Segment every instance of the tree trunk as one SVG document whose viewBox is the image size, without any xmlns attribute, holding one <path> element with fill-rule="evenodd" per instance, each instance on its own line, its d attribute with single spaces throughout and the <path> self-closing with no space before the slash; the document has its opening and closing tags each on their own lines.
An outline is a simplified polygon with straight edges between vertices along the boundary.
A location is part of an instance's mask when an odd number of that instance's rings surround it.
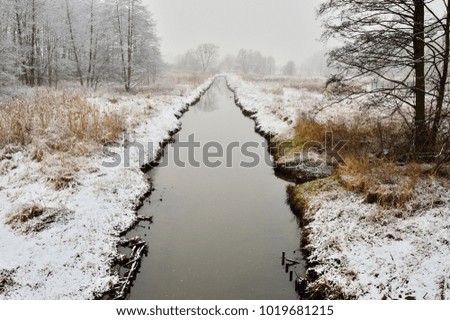
<svg viewBox="0 0 450 320">
<path fill-rule="evenodd" d="M 127 71 L 125 59 L 125 55 L 123 45 L 123 37 L 120 16 L 119 4 L 117 4 L 116 8 L 117 14 L 118 26 L 119 38 L 119 42 L 121 51 L 122 69 L 123 80 L 125 85 L 125 88 L 128 93 L 129 89 L 127 86 Z"/>
<path fill-rule="evenodd" d="M 20 49 L 23 49 L 23 34 L 22 30 L 21 17 L 18 10 L 19 6 L 18 5 L 18 1 L 16 0 L 16 9 L 17 37 L 17 41 Z M 21 72 L 19 76 L 19 79 L 22 83 L 27 84 L 28 80 L 26 68 L 26 60 L 23 60 L 19 63 L 21 64 L 20 66 Z"/>
<path fill-rule="evenodd" d="M 36 23 L 36 5 L 35 0 L 33 0 L 32 3 L 32 21 L 31 42 L 30 57 L 28 66 L 29 68 L 29 73 L 28 84 L 32 86 L 36 85 L 36 34 L 37 30 Z"/>
<path fill-rule="evenodd" d="M 52 87 L 52 52 L 50 36 L 48 36 L 47 43 L 47 67 L 48 85 L 50 87 Z"/>
<path fill-rule="evenodd" d="M 76 47 L 71 18 L 68 0 L 66 0 L 67 16 L 68 23 L 71 40 L 74 53 L 76 65 L 77 67 L 77 72 L 81 86 L 84 86 L 84 82 L 80 63 L 80 60 L 78 56 L 78 52 Z"/>
<path fill-rule="evenodd" d="M 434 116 L 432 127 L 430 134 L 430 147 L 435 147 L 437 142 L 437 138 L 442 116 L 442 110 L 445 97 L 447 80 L 448 76 L 449 67 L 450 49 L 450 0 L 447 0 L 446 11 L 446 22 L 444 28 L 444 51 L 442 54 L 442 72 L 439 84 L 438 92 L 438 96 L 436 104 L 436 110 Z"/>
<path fill-rule="evenodd" d="M 129 2 L 128 15 L 128 59 L 127 63 L 128 71 L 127 69 L 126 89 L 127 93 L 131 88 L 132 73 L 133 57 L 133 49 L 134 25 L 133 27 L 134 19 L 134 0 L 130 0 Z"/>
<path fill-rule="evenodd" d="M 424 0 L 414 0 L 414 25 L 413 29 L 414 37 L 413 43 L 414 51 L 414 65 L 416 81 L 415 90 L 416 103 L 415 104 L 415 148 L 416 152 L 422 151 L 428 141 L 427 132 L 425 108 L 426 104 L 426 92 L 425 69 L 425 5 Z"/>
<path fill-rule="evenodd" d="M 90 38 L 89 59 L 89 63 L 87 81 L 87 85 L 91 87 L 93 86 L 93 80 L 92 82 L 93 77 L 92 73 L 93 73 L 93 55 L 94 31 L 94 0 L 91 0 L 90 25 Z"/>
</svg>

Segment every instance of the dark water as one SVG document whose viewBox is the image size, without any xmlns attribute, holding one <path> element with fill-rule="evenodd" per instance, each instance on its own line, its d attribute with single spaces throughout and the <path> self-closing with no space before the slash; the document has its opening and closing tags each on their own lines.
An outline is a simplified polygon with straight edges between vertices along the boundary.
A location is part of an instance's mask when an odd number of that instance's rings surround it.
<svg viewBox="0 0 450 320">
<path fill-rule="evenodd" d="M 233 168 L 226 168 L 226 163 L 217 168 L 208 168 L 203 164 L 199 169 L 189 164 L 184 168 L 174 164 L 175 155 L 173 147 L 180 146 L 180 142 L 186 142 L 191 134 L 203 145 L 209 142 L 217 142 L 225 148 L 232 142 L 244 143 L 249 142 L 258 143 L 261 147 L 248 149 L 262 159 L 270 157 L 262 144 L 265 140 L 254 131 L 254 122 L 244 117 L 234 102 L 232 93 L 227 89 L 224 79 L 217 79 L 215 83 L 200 101 L 182 118 L 183 128 L 175 138 L 175 144 L 168 147 L 163 162 L 169 163 L 150 171 L 156 189 L 139 214 L 154 217 L 154 223 L 149 227 L 142 223 L 129 236 L 139 235 L 149 243 L 149 256 L 144 259 L 140 273 L 131 292 L 131 299 L 163 300 L 168 299 L 297 299 L 293 285 L 281 264 L 281 253 L 286 250 L 288 257 L 302 259 L 298 249 L 300 241 L 300 232 L 295 218 L 285 203 L 286 195 L 285 188 L 287 183 L 276 178 L 271 167 L 263 162 L 252 168 L 241 168 L 240 161 L 253 161 L 252 157 L 246 157 L 235 147 L 232 158 Z M 188 160 L 188 148 L 180 150 L 180 159 Z M 202 160 L 202 148 L 197 148 L 194 155 L 197 161 Z M 303 266 L 298 266 L 296 270 L 299 274 L 303 272 Z M 211 161 L 221 160 L 225 163 L 226 157 L 222 156 Z"/>
</svg>

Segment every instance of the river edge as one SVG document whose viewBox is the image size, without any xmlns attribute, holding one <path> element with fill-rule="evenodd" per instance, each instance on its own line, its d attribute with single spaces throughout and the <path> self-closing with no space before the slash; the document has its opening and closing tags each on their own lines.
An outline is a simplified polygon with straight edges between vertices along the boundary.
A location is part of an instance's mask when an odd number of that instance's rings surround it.
<svg viewBox="0 0 450 320">
<path fill-rule="evenodd" d="M 303 159 L 289 159 L 277 158 L 276 152 L 271 150 L 277 164 L 275 171 L 281 173 L 280 177 L 293 183 L 287 190 L 287 199 L 293 212 L 299 217 L 302 234 L 301 247 L 307 263 L 306 277 L 297 279 L 296 286 L 300 298 L 306 300 L 329 299 L 450 299 L 450 269 L 448 269 L 449 241 L 446 230 L 450 229 L 447 218 L 450 206 L 450 195 L 448 184 L 441 180 L 424 181 L 417 188 L 415 198 L 402 209 L 388 209 L 366 202 L 364 196 L 345 190 L 333 168 L 328 168 L 326 155 L 317 154 L 315 158 L 326 164 L 325 170 L 305 170 Z M 268 140 L 272 148 L 277 146 L 277 140 L 289 139 L 292 135 L 288 124 L 281 123 L 288 119 L 279 108 L 275 109 L 270 105 L 272 101 L 269 96 L 249 83 L 233 75 L 226 75 L 228 87 L 235 95 L 236 104 L 241 108 L 244 114 L 255 121 L 255 130 Z M 309 103 L 300 99 L 300 103 Z"/>
</svg>

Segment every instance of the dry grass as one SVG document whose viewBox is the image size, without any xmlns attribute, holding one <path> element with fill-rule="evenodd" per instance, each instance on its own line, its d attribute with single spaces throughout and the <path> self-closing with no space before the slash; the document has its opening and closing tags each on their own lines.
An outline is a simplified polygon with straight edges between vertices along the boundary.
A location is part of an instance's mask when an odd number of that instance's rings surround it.
<svg viewBox="0 0 450 320">
<path fill-rule="evenodd" d="M 333 146 L 339 141 L 347 141 L 346 146 L 338 153 L 344 161 L 338 168 L 338 174 L 341 182 L 348 190 L 364 194 L 368 203 L 377 203 L 384 207 L 403 207 L 413 196 L 420 177 L 424 174 L 421 169 L 421 165 L 403 160 L 408 159 L 409 147 L 408 132 L 406 128 L 401 125 L 393 123 L 384 124 L 380 123 L 367 123 L 357 120 L 351 123 L 319 123 L 310 119 L 299 119 L 296 129 L 296 137 L 294 141 L 294 150 L 299 151 L 312 141 L 317 142 L 324 147 L 322 151 L 326 151 L 326 132 L 332 132 L 334 141 Z M 404 162 L 401 166 L 399 161 Z"/>
<path fill-rule="evenodd" d="M 33 99 L 25 100 L 17 100 L 0 107 L 0 148 L 10 145 L 18 145 L 23 146 L 34 145 L 33 157 L 36 161 L 41 161 L 45 153 L 54 151 L 77 155 L 84 155 L 90 149 L 86 146 L 101 144 L 117 140 L 125 128 L 125 124 L 121 116 L 115 113 L 106 114 L 101 112 L 96 108 L 87 102 L 86 98 L 79 94 L 73 94 L 66 92 L 61 93 L 43 90 L 36 93 Z"/>
<path fill-rule="evenodd" d="M 175 72 L 166 75 L 165 80 L 166 83 L 170 83 L 176 85 L 187 85 L 187 84 L 192 86 L 197 87 L 204 83 L 209 77 L 209 75 L 204 73 L 198 72 L 191 72 L 187 73 L 179 72 Z"/>
<path fill-rule="evenodd" d="M 15 284 L 13 278 L 14 271 L 10 270 L 1 269 L 0 272 L 0 293 L 2 293 L 6 291 L 8 287 L 12 287 Z"/>
<path fill-rule="evenodd" d="M 345 156 L 356 156 L 359 158 L 363 158 L 371 156 L 383 157 L 395 161 L 407 155 L 410 151 L 408 138 L 409 134 L 408 130 L 402 123 L 372 123 L 356 118 L 351 122 L 332 122 L 320 123 L 312 119 L 302 118 L 298 120 L 296 128 L 296 137 L 301 138 L 305 141 L 313 141 L 325 144 L 326 132 L 332 133 L 333 141 L 346 141 L 346 146 L 342 153 Z"/>
<path fill-rule="evenodd" d="M 294 89 L 299 90 L 306 90 L 312 92 L 323 93 L 325 90 L 325 83 L 322 81 L 304 80 L 300 80 L 296 81 L 293 80 L 289 81 L 285 84 L 285 87 Z"/>
<path fill-rule="evenodd" d="M 38 217 L 44 214 L 45 210 L 44 208 L 38 205 L 34 204 L 33 205 L 27 206 L 22 208 L 16 213 L 10 216 L 5 222 L 9 225 L 15 226 L 13 225 L 25 223 Z"/>
<path fill-rule="evenodd" d="M 57 175 L 51 178 L 49 178 L 49 181 L 55 190 L 58 191 L 71 188 L 72 187 L 78 184 L 73 175 L 69 173 L 65 173 L 67 174 L 63 174 Z"/>
<path fill-rule="evenodd" d="M 37 204 L 30 204 L 21 207 L 13 213 L 7 218 L 6 222 L 15 232 L 23 234 L 28 234 L 41 231 L 50 228 L 54 222 L 66 220 L 72 212 L 65 207 L 57 208 L 45 208 Z"/>
<path fill-rule="evenodd" d="M 385 208 L 397 208 L 402 207 L 413 198 L 417 186 L 422 173 L 419 165 L 414 163 L 408 164 L 404 166 L 400 166 L 388 161 L 380 159 L 361 159 L 345 157 L 346 166 L 341 166 L 338 171 L 342 183 L 348 190 L 364 194 L 366 198 L 366 203 L 376 203 Z"/>
<path fill-rule="evenodd" d="M 284 94 L 284 88 L 281 86 L 275 86 L 277 87 L 268 88 L 264 88 L 261 90 L 265 93 L 271 94 L 279 96 L 283 96 Z"/>
</svg>

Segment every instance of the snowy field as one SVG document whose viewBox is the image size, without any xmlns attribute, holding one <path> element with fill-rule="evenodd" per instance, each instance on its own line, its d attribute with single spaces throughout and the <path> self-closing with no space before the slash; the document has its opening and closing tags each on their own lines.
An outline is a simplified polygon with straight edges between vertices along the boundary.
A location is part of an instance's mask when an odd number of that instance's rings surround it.
<svg viewBox="0 0 450 320">
<path fill-rule="evenodd" d="M 119 279 L 112 275 L 111 269 L 117 250 L 119 235 L 132 225 L 136 218 L 135 210 L 141 197 L 148 192 L 151 186 L 141 169 L 141 165 L 137 151 L 132 149 L 129 168 L 122 165 L 108 169 L 102 164 L 113 160 L 100 152 L 88 157 L 74 157 L 48 156 L 41 162 L 32 161 L 32 149 L 10 147 L 1 151 L 0 156 L 0 269 L 0 299 L 90 299 L 112 287 Z M 129 143 L 137 142 L 147 146 L 150 141 L 154 147 L 146 150 L 145 163 L 155 158 L 162 142 L 170 137 L 169 133 L 181 126 L 178 119 L 188 106 L 197 100 L 212 83 L 210 79 L 199 87 L 184 86 L 167 95 L 150 97 L 144 93 L 136 95 L 122 95 L 104 92 L 100 94 L 91 94 L 89 101 L 103 112 L 118 111 L 125 117 L 130 136 Z M 66 168 L 73 168 L 70 187 L 56 191 L 49 178 Z M 117 146 L 110 151 L 123 152 L 123 148 Z"/>
<path fill-rule="evenodd" d="M 307 286 L 312 296 L 315 290 L 328 293 L 328 297 L 366 299 L 450 299 L 450 202 L 449 181 L 433 179 L 423 181 L 416 189 L 412 200 L 403 209 L 387 209 L 375 204 L 367 204 L 363 196 L 346 190 L 334 179 L 325 179 L 318 189 L 313 181 L 297 188 L 300 198 L 308 203 L 308 209 L 303 218 L 306 224 L 303 228 L 310 269 L 308 273 L 314 275 Z M 288 139 L 294 136 L 296 121 L 299 117 L 312 117 L 322 123 L 328 120 L 353 121 L 371 121 L 383 118 L 383 111 L 361 109 L 357 101 L 336 104 L 327 108 L 321 108 L 329 102 L 320 90 L 320 83 L 324 84 L 324 80 L 317 79 L 293 85 L 286 86 L 286 81 L 254 79 L 246 82 L 236 75 L 226 75 L 229 87 L 234 91 L 238 102 L 245 110 L 252 114 L 259 131 L 274 136 L 278 139 Z"/>
<path fill-rule="evenodd" d="M 325 122 L 331 120 L 336 122 L 373 121 L 381 120 L 386 117 L 386 113 L 381 109 L 369 109 L 361 107 L 361 98 L 351 100 L 333 104 L 331 98 L 324 94 L 326 79 L 321 78 L 303 79 L 288 78 L 278 79 L 264 78 L 251 81 L 245 81 L 239 76 L 232 74 L 226 74 L 228 85 L 236 94 L 239 104 L 248 112 L 252 113 L 259 131 L 281 138 L 292 138 L 298 118 L 305 117 L 313 119 L 319 122 Z M 394 120 L 402 120 L 396 115 L 389 118 Z M 403 112 L 408 116 L 408 110 Z"/>
</svg>

